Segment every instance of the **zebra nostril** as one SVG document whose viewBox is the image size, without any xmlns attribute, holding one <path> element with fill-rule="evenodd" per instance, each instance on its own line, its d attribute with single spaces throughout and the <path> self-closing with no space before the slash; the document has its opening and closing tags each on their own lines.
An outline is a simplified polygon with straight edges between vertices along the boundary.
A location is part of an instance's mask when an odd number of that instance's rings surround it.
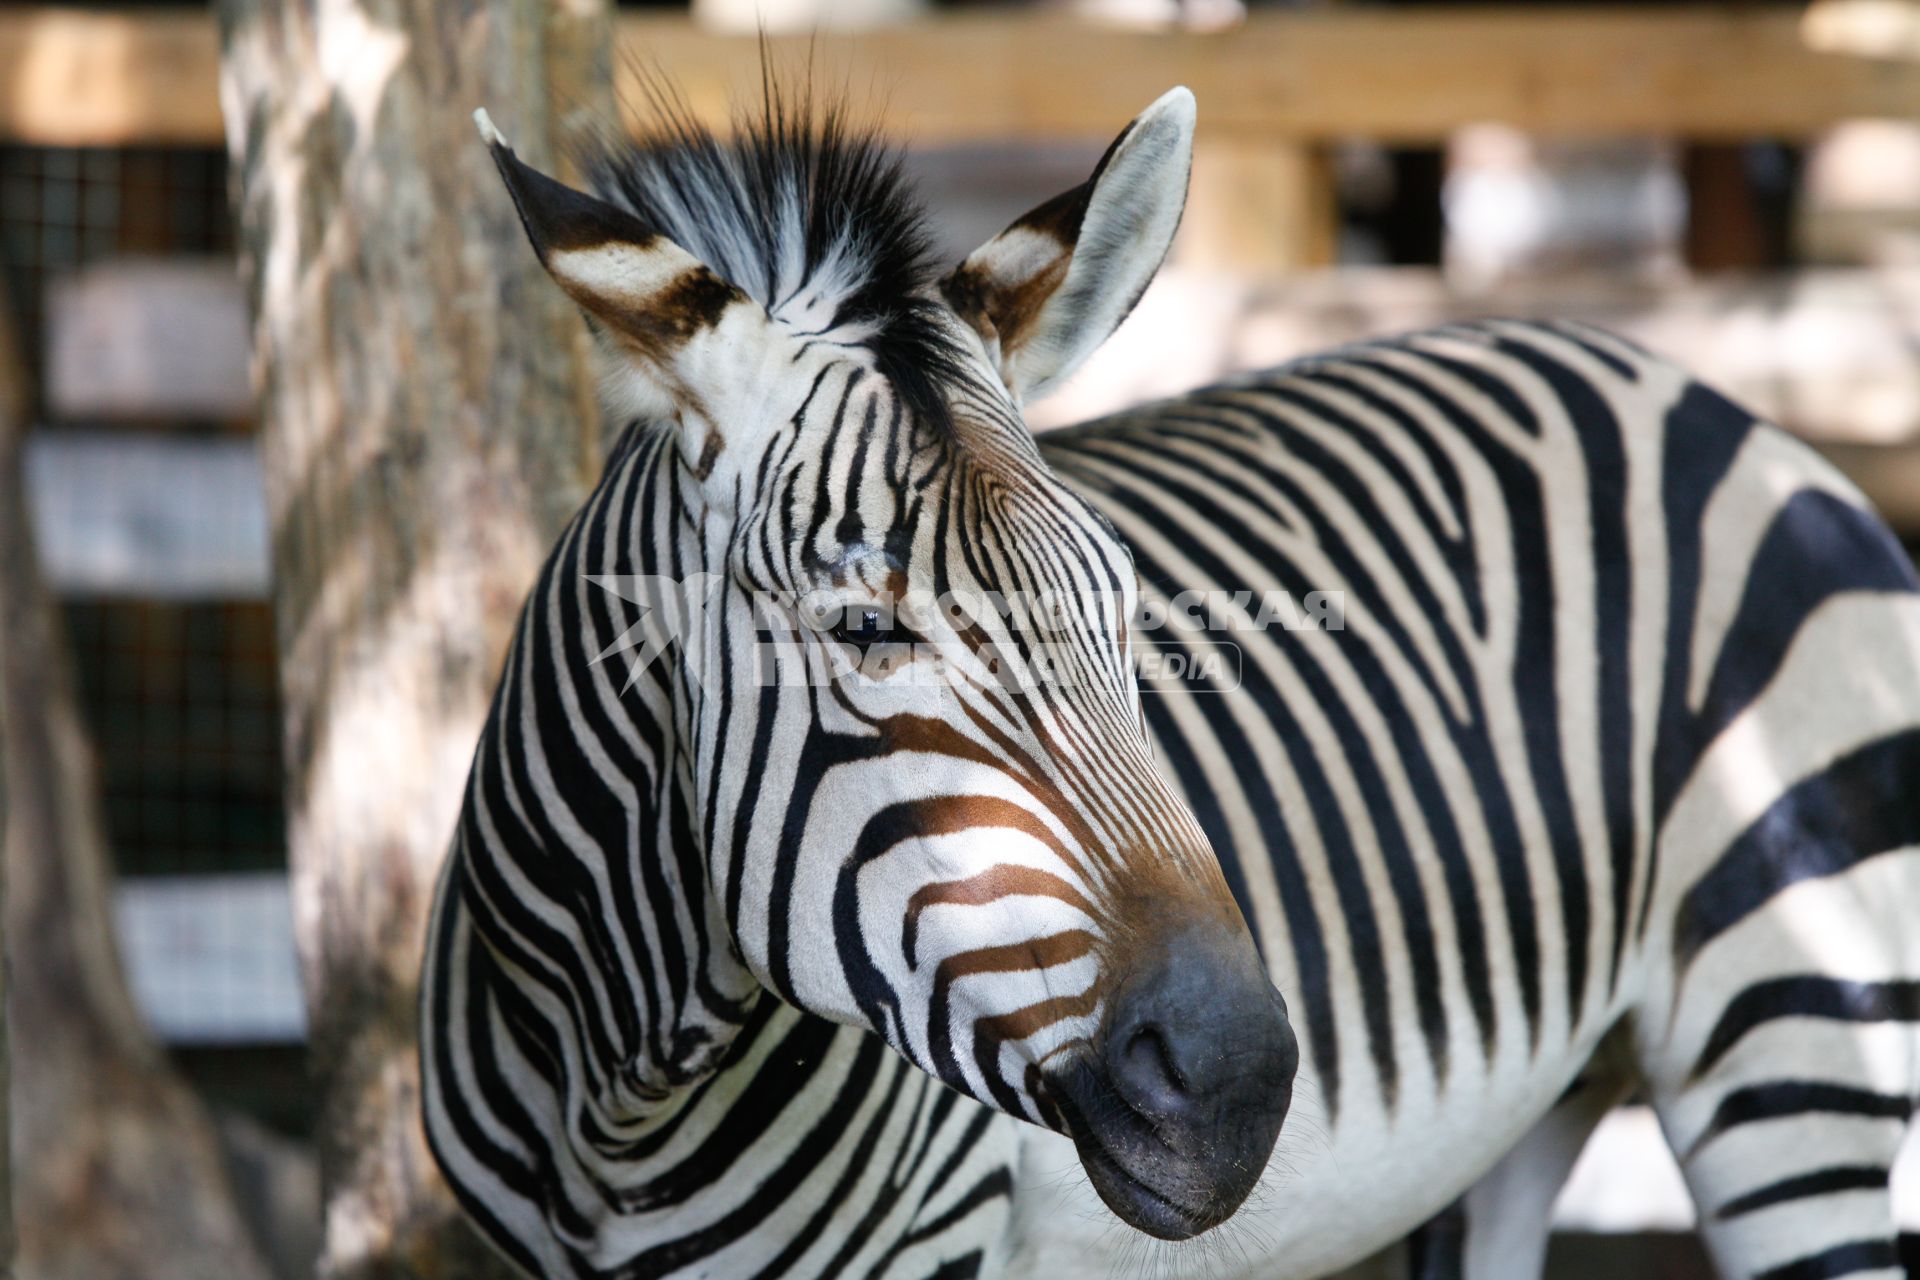
<svg viewBox="0 0 1920 1280">
<path fill-rule="evenodd" d="M 1136 1107 L 1148 1111 L 1174 1110 L 1184 1104 L 1191 1090 L 1188 1076 L 1182 1069 L 1167 1029 L 1156 1021 L 1139 1026 L 1124 1038 L 1112 1069 L 1115 1083 L 1123 1098 Z"/>
<path fill-rule="evenodd" d="M 1169 1135 L 1200 1144 L 1214 1141 L 1223 1127 L 1243 1126 L 1273 1136 L 1283 1116 L 1294 1069 L 1292 1037 L 1282 1005 L 1243 935 L 1203 924 L 1166 937 L 1162 955 L 1136 964 L 1111 997 L 1101 1062 L 1116 1098 Z"/>
</svg>

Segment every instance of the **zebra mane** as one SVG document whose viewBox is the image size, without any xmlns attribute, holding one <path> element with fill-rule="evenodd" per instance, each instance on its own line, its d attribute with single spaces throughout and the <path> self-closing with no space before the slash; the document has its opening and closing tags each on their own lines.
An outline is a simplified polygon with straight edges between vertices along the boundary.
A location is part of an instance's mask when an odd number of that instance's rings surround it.
<svg viewBox="0 0 1920 1280">
<path fill-rule="evenodd" d="M 731 137 L 721 138 L 696 120 L 679 91 L 657 74 L 642 75 L 643 126 L 634 133 L 606 133 L 582 160 L 593 193 L 631 212 L 657 234 L 665 235 L 800 332 L 824 333 L 867 348 L 908 409 L 923 420 L 945 425 L 950 421 L 944 388 L 965 378 L 964 352 L 940 316 L 936 269 L 924 206 L 903 169 L 899 153 L 870 127 L 854 123 L 842 96 L 817 101 L 809 84 L 796 97 L 764 66 L 761 110 L 737 114 Z"/>
</svg>

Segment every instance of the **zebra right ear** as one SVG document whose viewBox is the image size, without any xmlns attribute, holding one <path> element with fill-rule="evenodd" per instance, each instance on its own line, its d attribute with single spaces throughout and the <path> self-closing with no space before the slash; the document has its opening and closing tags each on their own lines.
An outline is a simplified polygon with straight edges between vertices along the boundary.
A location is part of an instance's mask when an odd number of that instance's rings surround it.
<svg viewBox="0 0 1920 1280">
<path fill-rule="evenodd" d="M 694 364 L 688 355 L 702 337 L 728 327 L 765 327 L 765 309 L 686 250 L 623 209 L 566 186 L 520 161 L 482 109 L 474 119 L 510 194 L 532 247 L 551 277 L 569 297 L 601 323 L 605 335 L 662 383 L 660 389 L 682 406 L 703 404 L 710 389 L 691 385 Z"/>
<path fill-rule="evenodd" d="M 1071 374 L 1127 317 L 1163 261 L 1183 212 L 1191 163 L 1195 105 L 1191 91 L 1175 87 L 1151 105 L 1117 137 L 1087 182 L 1036 207 L 974 252 L 940 283 L 942 292 L 959 317 L 979 333 L 1015 400 L 1037 398 Z"/>
</svg>

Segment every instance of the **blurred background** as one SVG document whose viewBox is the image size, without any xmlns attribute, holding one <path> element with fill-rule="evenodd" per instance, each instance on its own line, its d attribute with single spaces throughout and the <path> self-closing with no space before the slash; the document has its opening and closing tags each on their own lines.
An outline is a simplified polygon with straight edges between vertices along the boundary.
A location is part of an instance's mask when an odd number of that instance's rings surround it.
<svg viewBox="0 0 1920 1280">
<path fill-rule="evenodd" d="M 1905 539 L 1920 534 L 1920 1 L 1584 6 L 1117 0 L 990 6 L 907 0 L 701 0 L 618 9 L 615 77 L 647 59 L 681 81 L 697 111 L 720 119 L 729 93 L 756 85 L 754 29 L 823 32 L 817 53 L 909 148 L 946 254 L 955 260 L 1029 206 L 1083 179 L 1118 126 L 1173 82 L 1195 88 L 1202 118 L 1188 215 L 1169 267 L 1116 338 L 1065 391 L 1032 411 L 1036 427 L 1063 423 L 1344 341 L 1477 313 L 1577 316 L 1633 336 L 1813 442 L 1873 497 Z M 324 1233 L 315 1139 L 323 1094 L 312 1073 L 288 871 L 288 737 L 273 597 L 275 539 L 249 370 L 259 348 L 238 258 L 232 123 L 222 119 L 221 25 L 213 12 L 167 5 L 46 6 L 0 5 L 0 364 L 5 415 L 0 522 L 21 526 L 1 557 L 13 686 L 8 941 L 14 957 L 14 1153 L 23 1275 L 309 1276 Z M 1561 1201 L 1555 1275 L 1703 1276 L 1685 1194 L 1646 1111 L 1628 1107 L 1604 1127 Z M 151 1145 L 152 1162 L 115 1184 L 73 1138 L 73 1123 L 102 1125 L 106 1094 L 126 1112 L 109 1146 Z M 127 1239 L 125 1200 L 146 1195 L 210 1252 L 169 1261 L 170 1239 Z M 349 62 L 385 56 L 372 33 L 329 54 Z M 1920 1174 L 1902 1177 L 1909 1227 L 1920 1226 Z M 174 1202 L 230 1200 L 231 1213 Z"/>
</svg>

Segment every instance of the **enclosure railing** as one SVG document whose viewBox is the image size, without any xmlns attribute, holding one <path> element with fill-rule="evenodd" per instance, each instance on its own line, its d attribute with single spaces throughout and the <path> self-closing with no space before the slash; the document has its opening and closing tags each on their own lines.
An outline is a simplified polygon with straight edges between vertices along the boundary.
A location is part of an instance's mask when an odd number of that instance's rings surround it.
<svg viewBox="0 0 1920 1280">
<path fill-rule="evenodd" d="M 920 142 L 1103 135 L 1171 83 L 1187 83 L 1203 102 L 1202 134 L 1311 142 L 1358 136 L 1400 142 L 1438 141 L 1463 125 L 1498 120 L 1537 134 L 1654 134 L 1689 138 L 1804 137 L 1847 119 L 1920 115 L 1920 59 L 1850 54 L 1844 7 L 1783 5 L 1584 8 L 1509 5 L 1440 11 L 1358 9 L 1258 12 L 1225 31 L 1144 30 L 1094 24 L 1059 14 L 1001 9 L 943 14 L 859 33 L 771 38 L 775 52 L 813 61 L 885 103 L 884 125 Z M 218 39 L 214 17 L 201 9 L 123 12 L 45 7 L 0 10 L 0 140 L 56 145 L 215 144 L 224 137 L 218 95 Z M 759 45 L 755 37 L 704 32 L 686 18 L 622 15 L 616 64 L 628 78 L 647 65 L 670 67 L 699 115 L 724 126 L 730 93 L 758 82 Z"/>
</svg>

